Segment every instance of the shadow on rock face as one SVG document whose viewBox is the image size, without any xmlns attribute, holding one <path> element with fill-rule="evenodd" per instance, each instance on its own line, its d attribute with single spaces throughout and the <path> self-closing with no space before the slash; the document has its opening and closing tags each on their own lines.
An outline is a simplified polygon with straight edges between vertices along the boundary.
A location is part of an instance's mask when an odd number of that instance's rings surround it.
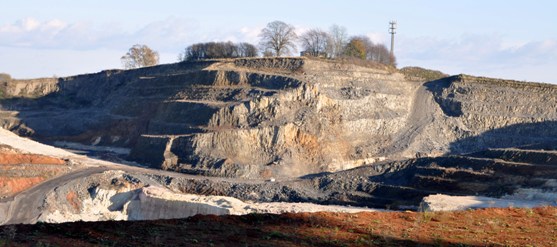
<svg viewBox="0 0 557 247">
<path fill-rule="evenodd" d="M 454 154 L 475 152 L 490 148 L 512 148 L 535 149 L 540 149 L 555 150 L 557 147 L 557 121 L 544 121 L 546 122 L 516 124 L 492 130 L 487 131 L 479 135 L 465 138 L 456 141 L 450 144 L 450 154 Z"/>
<path fill-rule="evenodd" d="M 443 90 L 449 87 L 453 81 L 457 78 L 457 76 L 449 77 L 427 82 L 423 85 L 427 88 L 427 90 L 433 93 L 435 101 L 438 103 L 442 110 L 447 116 L 454 117 L 459 117 L 463 115 L 462 106 L 461 102 L 456 101 L 449 97 L 442 97 Z"/>
</svg>

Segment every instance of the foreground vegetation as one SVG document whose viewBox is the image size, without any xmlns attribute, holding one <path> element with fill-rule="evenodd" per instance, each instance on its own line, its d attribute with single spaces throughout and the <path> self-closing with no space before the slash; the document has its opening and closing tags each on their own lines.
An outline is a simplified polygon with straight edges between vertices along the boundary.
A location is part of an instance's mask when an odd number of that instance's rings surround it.
<svg viewBox="0 0 557 247">
<path fill-rule="evenodd" d="M 104 222 L 24 225 L 4 226 L 0 227 L 0 246 L 158 246 L 417 246 L 557 246 L 557 207 L 545 207 L 532 209 L 509 208 L 505 209 L 487 209 L 452 212 L 385 212 L 350 214 L 338 213 L 309 213 L 274 215 L 216 216 L 197 216 L 187 219 L 131 222 Z"/>
</svg>

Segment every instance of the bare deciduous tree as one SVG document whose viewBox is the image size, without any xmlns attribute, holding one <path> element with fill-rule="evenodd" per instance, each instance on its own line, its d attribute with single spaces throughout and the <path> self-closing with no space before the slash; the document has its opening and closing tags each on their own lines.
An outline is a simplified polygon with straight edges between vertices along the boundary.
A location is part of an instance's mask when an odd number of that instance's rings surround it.
<svg viewBox="0 0 557 247">
<path fill-rule="evenodd" d="M 304 54 L 307 55 L 316 57 L 321 56 L 327 56 L 327 51 L 331 40 L 328 33 L 323 31 L 319 29 L 312 29 L 302 34 L 300 38 L 302 45 L 304 49 Z"/>
<path fill-rule="evenodd" d="M 152 50 L 152 49 L 145 45 L 135 44 L 137 45 L 132 46 L 129 50 L 125 55 L 121 57 L 122 65 L 123 63 L 124 68 L 129 69 L 144 67 L 157 65 L 159 62 L 159 56 L 158 52 Z"/>
<path fill-rule="evenodd" d="M 244 43 L 240 43 L 236 46 L 238 46 L 238 53 L 239 57 L 254 57 L 258 56 L 258 49 L 253 45 L 249 43 L 243 42 Z"/>
<path fill-rule="evenodd" d="M 276 56 L 288 55 L 296 51 L 296 46 L 295 42 L 297 39 L 297 35 L 293 26 L 285 23 L 281 21 L 275 21 L 268 24 L 262 31 L 260 35 L 261 39 L 260 44 L 261 48 L 264 52 L 272 52 L 273 55 Z"/>
<path fill-rule="evenodd" d="M 328 52 L 330 57 L 335 58 L 341 57 L 344 53 L 344 49 L 346 46 L 348 42 L 348 36 L 346 28 L 335 24 L 335 25 L 331 26 L 329 31 L 329 35 L 331 39 L 331 41 L 329 45 L 329 50 Z"/>
<path fill-rule="evenodd" d="M 368 53 L 368 60 L 374 61 L 387 65 L 391 65 L 396 66 L 396 60 L 394 56 L 392 56 L 390 52 L 384 44 L 373 44 L 369 49 L 367 53 Z"/>
</svg>

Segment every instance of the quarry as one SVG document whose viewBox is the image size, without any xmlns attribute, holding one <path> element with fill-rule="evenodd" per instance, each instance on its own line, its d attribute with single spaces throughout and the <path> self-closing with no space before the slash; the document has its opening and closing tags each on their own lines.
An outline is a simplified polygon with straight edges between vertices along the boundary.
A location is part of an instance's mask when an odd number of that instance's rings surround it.
<svg viewBox="0 0 557 247">
<path fill-rule="evenodd" d="M 487 207 L 528 207 L 557 204 L 557 85 L 505 80 L 464 75 L 448 75 L 416 68 L 400 69 L 377 64 L 363 64 L 314 58 L 286 58 L 248 58 L 189 61 L 130 70 L 111 70 L 71 77 L 12 80 L 1 84 L 0 119 L 0 224 L 49 222 L 168 219 L 189 217 L 197 214 L 240 215 L 255 213 L 316 212 L 322 211 L 355 213 L 386 210 L 437 211 Z"/>
</svg>

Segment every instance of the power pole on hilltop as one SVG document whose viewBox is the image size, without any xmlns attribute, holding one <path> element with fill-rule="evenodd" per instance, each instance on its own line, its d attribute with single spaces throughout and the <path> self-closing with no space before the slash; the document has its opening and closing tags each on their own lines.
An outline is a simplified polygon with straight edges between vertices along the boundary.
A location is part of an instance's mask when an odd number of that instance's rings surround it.
<svg viewBox="0 0 557 247">
<path fill-rule="evenodd" d="M 394 56 L 394 36 L 396 33 L 396 28 L 397 22 L 393 20 L 389 23 L 390 25 L 389 32 L 391 35 L 391 47 L 390 52 L 391 56 Z"/>
</svg>

